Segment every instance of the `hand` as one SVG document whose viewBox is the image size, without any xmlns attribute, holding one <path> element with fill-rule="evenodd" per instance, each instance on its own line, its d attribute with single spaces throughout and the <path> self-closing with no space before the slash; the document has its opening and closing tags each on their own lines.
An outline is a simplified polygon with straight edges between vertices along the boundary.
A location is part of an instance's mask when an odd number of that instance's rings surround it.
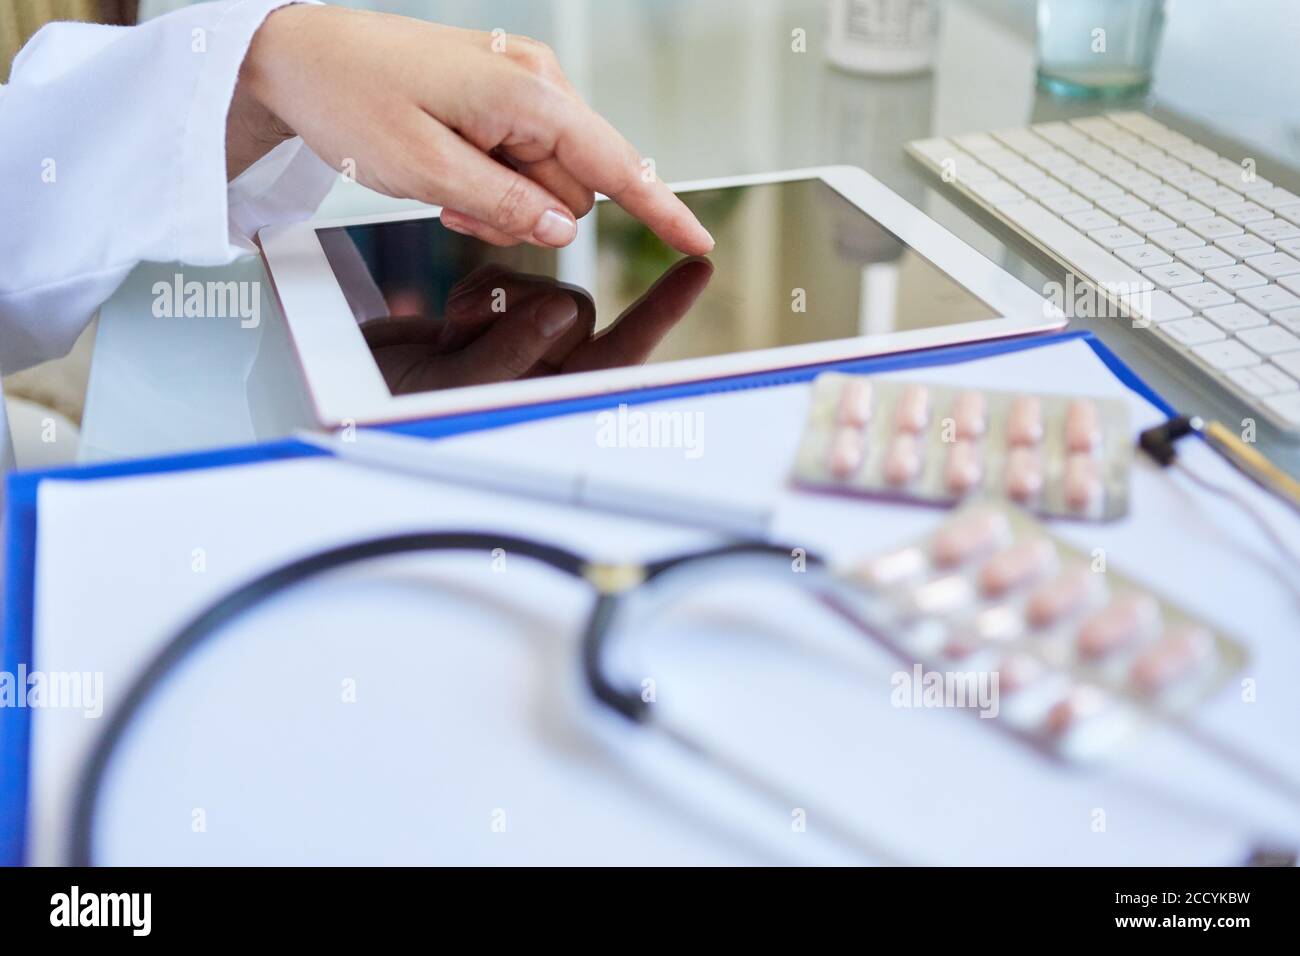
<svg viewBox="0 0 1300 956">
<path fill-rule="evenodd" d="M 484 266 L 457 283 L 448 297 L 442 321 L 425 317 L 400 317 L 367 322 L 361 328 L 390 390 L 396 395 L 539 376 L 642 364 L 663 338 L 689 310 L 712 277 L 713 267 L 706 259 L 688 258 L 676 262 L 641 299 L 628 308 L 610 327 L 594 337 L 595 307 L 585 291 L 547 277 L 511 273 L 497 265 Z M 493 310 L 503 300 L 505 311 Z"/>
<path fill-rule="evenodd" d="M 549 247 L 565 246 L 576 236 L 576 220 L 592 208 L 595 190 L 613 199 L 681 253 L 705 255 L 714 241 L 687 208 L 660 180 L 647 173 L 633 147 L 577 96 L 549 48 L 531 39 L 456 29 L 402 17 L 323 6 L 294 5 L 272 12 L 255 36 L 243 66 L 228 122 L 229 173 L 235 174 L 288 135 L 297 134 L 324 160 L 339 169 L 354 163 L 357 181 L 386 194 L 442 206 L 444 226 L 501 245 L 526 242 Z"/>
</svg>

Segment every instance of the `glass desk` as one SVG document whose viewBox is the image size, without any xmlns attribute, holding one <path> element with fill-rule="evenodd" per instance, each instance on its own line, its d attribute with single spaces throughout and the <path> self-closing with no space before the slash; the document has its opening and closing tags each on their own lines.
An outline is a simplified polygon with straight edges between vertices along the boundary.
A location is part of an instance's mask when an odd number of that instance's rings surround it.
<svg viewBox="0 0 1300 956">
<path fill-rule="evenodd" d="M 529 34 L 552 45 L 586 98 L 655 162 L 659 176 L 669 181 L 841 163 L 858 164 L 1034 289 L 1064 278 L 1062 270 L 958 200 L 935 189 L 938 184 L 903 155 L 902 144 L 909 140 L 1091 114 L 1100 108 L 1090 102 L 1061 100 L 1035 89 L 1034 0 L 950 0 L 944 3 L 935 70 L 920 76 L 876 80 L 838 71 L 824 57 L 825 5 L 819 0 L 596 0 L 409 2 L 354 4 L 453 24 Z M 262 282 L 262 323 L 256 330 L 217 320 L 157 320 L 151 315 L 152 283 L 175 274 L 175 266 L 143 265 L 102 309 L 83 427 L 83 460 L 98 460 L 173 452 L 274 438 L 312 422 L 299 371 L 259 261 L 251 259 L 222 270 L 184 269 L 186 279 L 235 278 Z M 1106 108 L 1139 108 L 1232 158 L 1254 157 L 1261 176 L 1300 193 L 1300 112 L 1291 107 L 1300 85 L 1300 25 L 1289 0 L 1252 0 L 1247 4 L 1181 0 L 1172 6 L 1149 95 L 1142 100 L 1108 103 Z M 1090 327 L 1179 409 L 1237 424 L 1249 410 L 1143 332 L 1115 320 L 1074 320 L 1073 327 Z M 409 206 L 341 181 L 321 210 L 323 217 L 382 212 Z M 1259 422 L 1258 445 L 1294 474 L 1300 475 L 1300 447 Z M 806 53 L 792 49 L 795 30 L 806 31 Z M 145 2 L 145 16 L 182 4 Z"/>
</svg>

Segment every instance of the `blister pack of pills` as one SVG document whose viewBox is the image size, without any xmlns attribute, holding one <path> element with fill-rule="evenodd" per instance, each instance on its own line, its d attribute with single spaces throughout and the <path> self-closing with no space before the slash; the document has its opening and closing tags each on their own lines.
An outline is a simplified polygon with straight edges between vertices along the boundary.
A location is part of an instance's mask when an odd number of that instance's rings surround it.
<svg viewBox="0 0 1300 956">
<path fill-rule="evenodd" d="M 1043 515 L 1109 521 L 1126 514 L 1133 452 L 1126 403 L 1121 399 L 963 388 L 827 372 L 815 379 L 810 414 L 796 459 L 794 480 L 801 487 L 946 504 L 981 495 L 1003 497 Z"/>
<path fill-rule="evenodd" d="M 935 532 L 918 541 L 836 572 L 849 587 L 829 600 L 920 671 L 924 695 L 934 691 L 940 704 L 955 705 L 946 697 L 956 688 L 964 697 L 956 706 L 980 705 L 981 713 L 1034 743 L 1070 760 L 1103 757 L 1149 720 L 1185 715 L 1227 681 L 1245 663 L 1245 647 L 1106 565 L 1104 554 L 1084 554 L 1057 538 L 1027 514 L 1004 503 L 978 503 L 959 510 Z"/>
</svg>

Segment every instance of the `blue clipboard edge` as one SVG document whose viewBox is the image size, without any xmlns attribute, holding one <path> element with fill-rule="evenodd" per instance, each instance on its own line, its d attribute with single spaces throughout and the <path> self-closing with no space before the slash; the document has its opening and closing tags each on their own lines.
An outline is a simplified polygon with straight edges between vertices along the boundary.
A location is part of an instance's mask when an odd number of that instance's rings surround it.
<svg viewBox="0 0 1300 956">
<path fill-rule="evenodd" d="M 619 405 L 654 402 L 700 394 L 791 384 L 806 381 L 827 370 L 877 372 L 958 363 L 1082 339 L 1121 382 L 1171 417 L 1178 413 L 1089 330 L 1078 330 L 925 350 L 611 394 L 384 426 L 393 431 L 432 439 Z M 20 663 L 30 661 L 34 621 L 35 556 L 38 487 L 46 479 L 87 480 L 232 466 L 321 455 L 326 453 L 290 439 L 276 442 L 179 455 L 11 474 L 7 481 L 3 635 L 0 639 L 0 672 L 15 674 Z M 0 865 L 22 865 L 25 859 L 27 775 L 30 735 L 30 711 L 16 708 L 10 713 L 0 712 Z"/>
</svg>

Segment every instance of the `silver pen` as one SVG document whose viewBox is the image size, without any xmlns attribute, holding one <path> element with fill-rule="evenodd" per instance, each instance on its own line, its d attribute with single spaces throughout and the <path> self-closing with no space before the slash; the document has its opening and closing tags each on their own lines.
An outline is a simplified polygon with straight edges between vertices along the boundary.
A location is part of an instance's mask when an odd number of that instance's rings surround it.
<svg viewBox="0 0 1300 956">
<path fill-rule="evenodd" d="M 307 431 L 296 432 L 294 437 L 303 443 L 328 452 L 344 461 L 388 472 L 400 473 L 471 488 L 710 530 L 748 539 L 767 539 L 772 510 L 691 492 L 677 492 L 573 471 L 497 462 L 447 451 L 435 441 L 369 429 L 358 429 L 350 439 Z"/>
</svg>

